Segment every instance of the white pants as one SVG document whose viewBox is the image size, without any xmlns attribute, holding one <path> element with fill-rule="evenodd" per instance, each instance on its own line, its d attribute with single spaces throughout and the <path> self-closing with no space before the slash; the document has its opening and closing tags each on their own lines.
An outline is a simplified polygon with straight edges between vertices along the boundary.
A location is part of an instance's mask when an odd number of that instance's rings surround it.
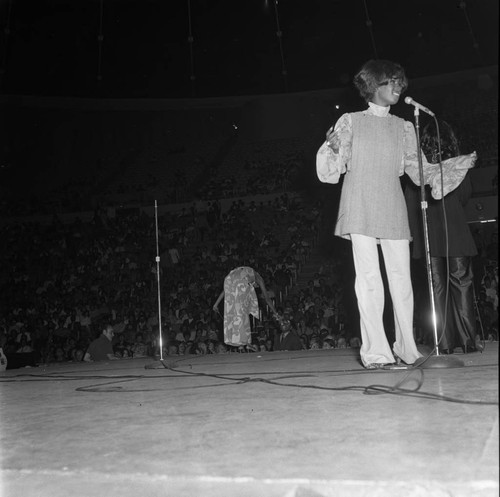
<svg viewBox="0 0 500 497">
<path fill-rule="evenodd" d="M 407 364 L 413 364 L 421 355 L 417 349 L 413 334 L 413 316 L 414 304 L 411 280 L 409 240 L 397 240 L 381 239 L 380 243 L 383 254 L 394 312 L 395 334 L 395 341 L 392 352 L 386 336 L 383 323 L 384 299 L 384 290 L 377 245 L 377 239 L 357 234 L 351 234 L 354 263 L 356 272 L 355 288 L 360 315 L 362 345 L 360 350 L 361 360 L 364 366 L 374 363 L 390 363 L 395 362 L 393 351 Z"/>
</svg>

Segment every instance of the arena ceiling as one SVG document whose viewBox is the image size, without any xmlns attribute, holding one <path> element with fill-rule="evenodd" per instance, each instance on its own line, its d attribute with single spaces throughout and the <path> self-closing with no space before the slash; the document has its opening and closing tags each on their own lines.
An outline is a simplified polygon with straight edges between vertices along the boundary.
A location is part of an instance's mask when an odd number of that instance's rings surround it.
<svg viewBox="0 0 500 497">
<path fill-rule="evenodd" d="M 121 98 L 156 98 L 211 97 L 308 91 L 349 85 L 356 69 L 368 58 L 384 58 L 398 61 L 405 66 L 410 78 L 439 74 L 498 64 L 498 0 L 256 0 L 0 0 L 0 91 L 4 94 Z"/>
</svg>

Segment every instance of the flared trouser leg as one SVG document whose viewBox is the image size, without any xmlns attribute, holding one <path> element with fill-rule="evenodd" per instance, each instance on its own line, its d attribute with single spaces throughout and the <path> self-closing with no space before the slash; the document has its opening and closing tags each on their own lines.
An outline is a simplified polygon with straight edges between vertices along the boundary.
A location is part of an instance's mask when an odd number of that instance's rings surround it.
<svg viewBox="0 0 500 497">
<path fill-rule="evenodd" d="M 474 307 L 473 274 L 472 268 L 471 257 L 448 257 L 449 275 L 447 271 L 447 260 L 443 257 L 431 257 L 431 263 L 433 278 L 433 288 L 439 321 L 438 332 L 440 339 L 439 348 L 453 350 L 456 346 L 475 345 L 476 327 Z M 446 300 L 447 282 L 449 280 L 446 324 L 444 320 L 444 309 Z"/>
<path fill-rule="evenodd" d="M 381 239 L 380 241 L 384 259 L 389 287 L 393 306 L 395 330 L 395 342 L 393 345 L 393 351 L 398 356 L 407 364 L 413 364 L 415 360 L 422 356 L 418 351 L 416 345 L 413 330 L 414 300 L 413 291 L 411 280 L 410 261 L 409 240 L 395 240 Z"/>
<path fill-rule="evenodd" d="M 386 336 L 383 323 L 384 297 L 384 290 L 377 247 L 377 239 L 357 234 L 351 234 L 353 257 L 356 275 L 355 280 L 355 291 L 357 298 L 360 315 L 360 324 L 362 344 L 360 350 L 361 360 L 364 366 L 375 363 L 393 363 L 395 360 Z"/>
<path fill-rule="evenodd" d="M 452 329 L 449 322 L 449 313 L 445 313 L 446 289 L 446 282 L 448 278 L 446 266 L 446 258 L 442 257 L 430 257 L 431 263 L 432 279 L 437 328 L 437 333 L 439 342 L 438 345 L 439 349 L 453 350 L 455 346 L 453 336 L 448 333 Z M 434 343 L 435 339 L 433 338 L 432 342 Z"/>
</svg>

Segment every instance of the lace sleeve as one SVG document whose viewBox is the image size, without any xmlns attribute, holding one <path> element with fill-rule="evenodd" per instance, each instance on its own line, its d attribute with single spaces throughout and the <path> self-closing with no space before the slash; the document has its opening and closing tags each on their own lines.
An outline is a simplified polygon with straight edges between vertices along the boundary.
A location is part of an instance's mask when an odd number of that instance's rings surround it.
<svg viewBox="0 0 500 497">
<path fill-rule="evenodd" d="M 473 153 L 448 159 L 442 162 L 443 178 L 443 182 L 441 182 L 441 174 L 439 164 L 433 164 L 428 162 L 423 152 L 422 157 L 424 184 L 430 185 L 433 198 L 440 199 L 458 187 L 465 177 L 469 169 L 473 168 L 477 159 L 477 155 L 474 151 Z M 411 122 L 405 120 L 404 137 L 404 152 L 403 165 L 404 171 L 415 184 L 420 186 L 420 179 L 415 128 Z"/>
<path fill-rule="evenodd" d="M 341 175 L 349 169 L 351 159 L 352 137 L 352 122 L 350 114 L 344 114 L 339 119 L 335 125 L 335 132 L 338 136 L 340 141 L 340 146 L 337 154 L 328 145 L 326 141 L 322 144 L 317 153 L 316 158 L 316 169 L 318 178 L 325 183 L 338 183 Z"/>
</svg>

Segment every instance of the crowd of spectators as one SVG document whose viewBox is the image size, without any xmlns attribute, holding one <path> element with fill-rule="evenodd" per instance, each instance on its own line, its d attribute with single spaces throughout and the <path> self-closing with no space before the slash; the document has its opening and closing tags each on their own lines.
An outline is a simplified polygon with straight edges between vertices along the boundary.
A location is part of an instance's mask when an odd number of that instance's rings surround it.
<svg viewBox="0 0 500 497">
<path fill-rule="evenodd" d="M 253 343 L 247 347 L 229 348 L 222 341 L 222 316 L 212 311 L 212 306 L 221 290 L 224 277 L 231 269 L 240 265 L 251 265 L 264 277 L 280 315 L 291 322 L 293 331 L 299 335 L 304 349 L 339 347 L 359 344 L 358 339 L 346 333 L 343 303 L 343 286 L 339 280 L 342 261 L 322 263 L 313 278 L 301 287 L 297 282 L 316 240 L 320 207 L 305 206 L 301 201 L 284 194 L 263 202 L 236 200 L 223 212 L 218 201 L 206 203 L 206 209 L 198 211 L 195 204 L 189 209 L 166 213 L 158 217 L 159 263 L 155 257 L 155 220 L 140 211 L 124 216 L 109 217 L 106 210 L 97 209 L 91 222 L 84 222 L 77 218 L 70 223 L 62 223 L 56 216 L 50 225 L 31 223 L 5 225 L 0 230 L 3 241 L 1 253 L 2 266 L 0 322 L 0 343 L 8 358 L 30 357 L 31 365 L 82 360 L 90 342 L 97 337 L 109 322 L 114 328 L 113 350 L 118 357 L 138 357 L 153 356 L 159 354 L 158 283 L 161 288 L 161 324 L 163 353 L 169 355 L 202 354 L 272 350 L 280 327 L 263 305 L 261 319 L 254 322 Z"/>
<path fill-rule="evenodd" d="M 289 321 L 304 350 L 360 346 L 359 335 L 350 327 L 346 307 L 344 272 L 345 261 L 341 257 L 323 258 L 311 278 L 304 280 L 302 272 L 317 239 L 317 229 L 321 208 L 304 204 L 284 194 L 268 201 L 234 200 L 224 212 L 217 201 L 208 202 L 205 209 L 198 211 L 195 204 L 189 209 L 165 213 L 158 218 L 159 262 L 155 259 L 155 220 L 140 211 L 122 216 L 109 217 L 106 210 L 96 210 L 93 220 L 86 223 L 77 218 L 67 225 L 55 217 L 49 226 L 32 223 L 4 225 L 0 231 L 3 243 L 0 255 L 4 270 L 0 286 L 0 343 L 11 365 L 32 365 L 82 360 L 90 343 L 108 323 L 114 327 L 113 352 L 119 358 L 152 357 L 159 354 L 158 283 L 161 288 L 161 330 L 164 355 L 206 354 L 278 350 L 279 324 L 262 304 L 261 320 L 254 320 L 252 344 L 246 347 L 228 347 L 223 343 L 222 316 L 211 309 L 222 287 L 224 276 L 233 268 L 243 264 L 253 267 L 264 277 L 281 319 Z M 493 233 L 490 241 L 484 242 L 480 257 L 485 264 L 478 294 L 478 334 L 490 340 L 498 340 L 498 262 L 491 257 L 496 238 Z"/>
</svg>

